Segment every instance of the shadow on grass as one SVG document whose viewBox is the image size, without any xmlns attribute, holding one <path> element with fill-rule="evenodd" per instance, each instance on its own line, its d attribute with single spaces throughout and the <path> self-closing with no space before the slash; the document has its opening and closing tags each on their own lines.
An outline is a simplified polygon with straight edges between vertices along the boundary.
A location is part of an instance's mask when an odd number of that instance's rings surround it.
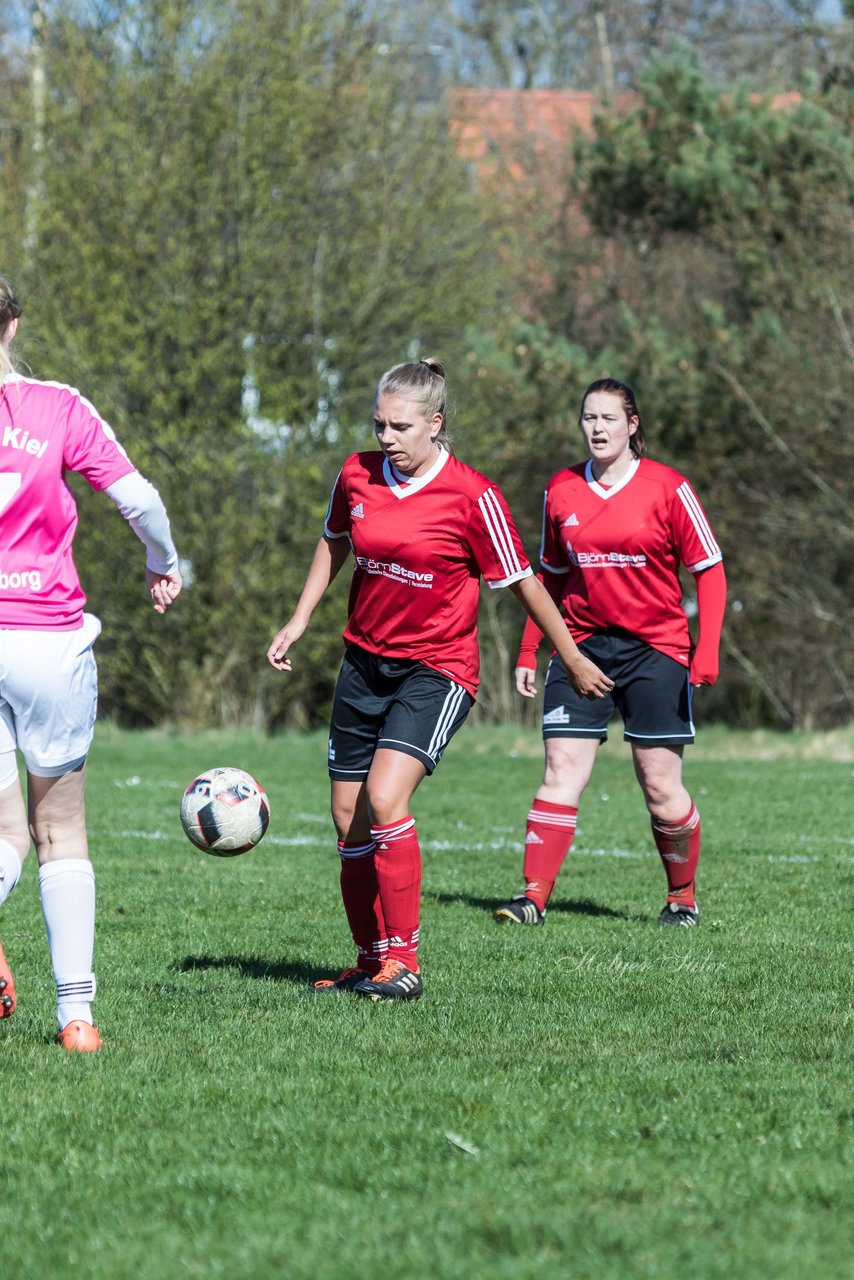
<svg viewBox="0 0 854 1280">
<path fill-rule="evenodd" d="M 550 901 L 548 907 L 548 915 L 565 914 L 630 920 L 642 918 L 624 911 L 616 910 L 587 899 Z M 492 913 L 508 899 L 495 900 L 462 894 L 424 894 L 425 898 L 443 904 L 461 904 Z"/>
<path fill-rule="evenodd" d="M 337 978 L 340 970 L 318 971 L 317 967 L 297 962 L 271 961 L 255 956 L 223 955 L 219 956 L 203 955 L 189 955 L 174 966 L 175 971 L 183 973 L 199 970 L 233 969 L 244 977 L 287 982 L 303 987 L 321 978 Z"/>
</svg>

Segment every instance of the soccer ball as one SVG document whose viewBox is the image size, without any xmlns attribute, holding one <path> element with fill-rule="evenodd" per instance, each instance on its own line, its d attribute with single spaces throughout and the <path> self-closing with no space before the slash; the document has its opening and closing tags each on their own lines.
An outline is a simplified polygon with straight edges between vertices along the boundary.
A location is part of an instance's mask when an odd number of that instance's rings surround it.
<svg viewBox="0 0 854 1280">
<path fill-rule="evenodd" d="M 269 801 L 262 787 L 249 773 L 234 767 L 221 767 L 205 771 L 192 780 L 184 792 L 180 807 L 180 820 L 185 833 L 199 849 L 216 856 L 229 857 L 238 855 L 252 849 L 261 839 L 269 826 L 270 812 Z"/>
</svg>

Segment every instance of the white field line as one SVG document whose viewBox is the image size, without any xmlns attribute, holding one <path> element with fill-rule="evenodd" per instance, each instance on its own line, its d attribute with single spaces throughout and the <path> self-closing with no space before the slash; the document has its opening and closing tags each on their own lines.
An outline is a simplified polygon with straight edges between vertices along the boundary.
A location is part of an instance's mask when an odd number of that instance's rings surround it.
<svg viewBox="0 0 854 1280">
<path fill-rule="evenodd" d="M 424 841 L 424 852 L 433 850 L 464 855 L 471 852 L 502 853 L 523 851 L 518 828 L 505 825 L 496 825 L 492 839 L 467 840 L 465 824 L 457 822 L 455 826 L 455 838 Z M 830 846 L 854 847 L 854 838 L 840 835 L 824 836 L 799 833 L 789 837 L 795 846 L 824 846 L 821 852 L 807 853 L 796 852 L 764 855 L 769 863 L 807 865 L 831 859 L 837 863 L 850 864 L 854 859 L 832 852 Z M 320 844 L 334 844 L 329 813 L 294 811 L 289 816 L 289 824 L 297 826 L 324 827 L 324 831 L 315 835 L 280 836 L 268 832 L 263 843 L 283 848 L 297 848 Z M 631 850 L 618 847 L 585 847 L 580 829 L 576 834 L 570 858 L 610 858 L 628 860 L 644 860 L 658 857 L 654 849 Z M 149 841 L 180 841 L 183 835 L 176 823 L 176 829 L 169 831 L 124 830 L 115 833 L 119 838 Z M 140 785 L 142 780 L 136 775 L 123 780 L 113 780 L 117 787 Z M 168 784 L 157 782 L 158 789 Z"/>
<path fill-rule="evenodd" d="M 477 842 L 432 840 L 424 844 L 424 852 L 432 850 L 465 854 L 473 852 L 504 853 L 510 851 L 521 851 L 518 839 L 497 839 Z M 628 850 L 615 847 L 586 848 L 574 844 L 570 858 L 605 858 L 643 860 L 658 857 L 655 850 Z M 831 859 L 837 863 L 854 864 L 854 858 L 827 852 L 823 854 L 766 854 L 768 863 L 801 865 L 818 863 Z M 168 831 L 121 830 L 112 834 L 123 840 L 182 842 L 184 834 L 179 829 Z M 326 838 L 304 835 L 284 837 L 269 834 L 264 837 L 264 845 L 285 848 L 298 848 L 330 843 Z M 850 845 L 852 841 L 840 838 L 835 843 Z"/>
</svg>

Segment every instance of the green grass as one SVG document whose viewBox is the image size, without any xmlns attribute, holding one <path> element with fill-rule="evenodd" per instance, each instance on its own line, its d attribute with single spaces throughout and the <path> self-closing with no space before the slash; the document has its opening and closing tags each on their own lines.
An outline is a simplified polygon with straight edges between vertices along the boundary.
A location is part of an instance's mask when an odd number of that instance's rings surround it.
<svg viewBox="0 0 854 1280">
<path fill-rule="evenodd" d="M 158 1280 L 182 1277 L 318 1280 L 660 1277 L 849 1277 L 852 1255 L 851 934 L 847 911 L 854 868 L 851 801 L 854 739 L 706 733 L 688 757 L 686 777 L 705 821 L 698 931 L 656 929 L 665 883 L 625 747 L 614 741 L 604 749 L 582 807 L 578 834 L 544 929 L 498 928 L 490 909 L 519 886 L 524 817 L 541 774 L 541 745 L 536 733 L 468 727 L 414 802 L 425 856 L 422 956 L 425 1000 L 402 1008 L 304 996 L 306 982 L 352 961 L 337 890 L 337 862 L 328 811 L 324 736 L 134 735 L 99 730 L 90 763 L 88 813 L 99 891 L 97 1018 L 106 1046 L 101 1055 L 65 1055 L 55 1045 L 54 997 L 32 856 L 0 922 L 18 988 L 19 1010 L 0 1030 L 4 1106 L 0 1169 L 5 1219 L 0 1267 L 4 1280 Z M 177 826 L 180 793 L 195 771 L 231 762 L 257 773 L 269 791 L 274 818 L 264 843 L 243 858 L 220 861 L 193 850 Z"/>
</svg>

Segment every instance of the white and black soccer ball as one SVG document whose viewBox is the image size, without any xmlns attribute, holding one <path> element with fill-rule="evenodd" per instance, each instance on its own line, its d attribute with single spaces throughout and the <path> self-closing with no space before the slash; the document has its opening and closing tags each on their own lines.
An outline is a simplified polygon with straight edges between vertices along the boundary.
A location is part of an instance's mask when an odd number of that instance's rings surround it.
<svg viewBox="0 0 854 1280">
<path fill-rule="evenodd" d="M 233 767 L 220 767 L 205 771 L 192 780 L 185 790 L 180 807 L 180 820 L 185 833 L 197 847 L 215 856 L 229 857 L 238 855 L 252 849 L 261 839 L 269 826 L 270 808 L 266 792 L 255 778 L 246 771 Z"/>
</svg>

